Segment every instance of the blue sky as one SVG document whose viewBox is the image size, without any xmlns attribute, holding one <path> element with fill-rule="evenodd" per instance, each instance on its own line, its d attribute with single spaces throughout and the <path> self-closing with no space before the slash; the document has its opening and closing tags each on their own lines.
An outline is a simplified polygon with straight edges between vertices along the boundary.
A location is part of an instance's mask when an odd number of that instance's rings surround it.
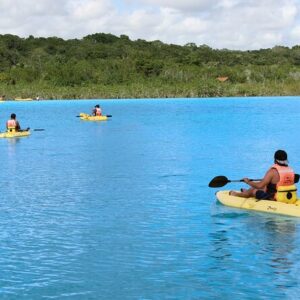
<svg viewBox="0 0 300 300">
<path fill-rule="evenodd" d="M 52 36 L 58 36 L 66 39 L 71 38 L 80 38 L 86 35 L 98 32 L 111 33 L 117 35 L 126 34 L 133 40 L 139 39 L 152 40 L 160 40 L 164 42 L 183 45 L 191 42 L 199 45 L 206 44 L 213 48 L 242 49 L 240 50 L 267 48 L 271 48 L 277 45 L 290 46 L 300 44 L 300 0 L 13 0 L 0 0 L 0 34 L 8 33 L 26 37 L 30 35 L 47 37 Z"/>
</svg>

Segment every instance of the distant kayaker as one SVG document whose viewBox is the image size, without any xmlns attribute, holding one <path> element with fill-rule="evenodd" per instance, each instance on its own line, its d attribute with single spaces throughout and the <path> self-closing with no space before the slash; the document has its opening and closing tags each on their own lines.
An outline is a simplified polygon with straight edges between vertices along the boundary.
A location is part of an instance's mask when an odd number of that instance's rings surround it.
<svg viewBox="0 0 300 300">
<path fill-rule="evenodd" d="M 102 111 L 100 107 L 101 106 L 97 104 L 97 106 L 96 104 L 93 110 L 93 115 L 96 116 L 101 116 L 102 115 Z"/>
<path fill-rule="evenodd" d="M 16 114 L 14 113 L 12 113 L 10 118 L 6 123 L 7 132 L 8 131 L 27 131 L 31 128 L 27 128 L 26 130 L 21 130 L 20 124 L 19 123 L 16 118 Z"/>
<path fill-rule="evenodd" d="M 291 199 L 296 197 L 296 188 L 294 184 L 295 180 L 295 174 L 292 168 L 288 167 L 288 160 L 287 153 L 283 150 L 277 150 L 274 155 L 274 164 L 267 172 L 262 180 L 257 182 L 251 181 L 247 178 L 245 178 L 242 180 L 252 188 L 248 189 L 241 189 L 241 192 L 230 191 L 230 195 L 242 197 L 246 198 L 253 197 L 260 200 L 273 200 L 278 201 L 287 202 Z"/>
</svg>

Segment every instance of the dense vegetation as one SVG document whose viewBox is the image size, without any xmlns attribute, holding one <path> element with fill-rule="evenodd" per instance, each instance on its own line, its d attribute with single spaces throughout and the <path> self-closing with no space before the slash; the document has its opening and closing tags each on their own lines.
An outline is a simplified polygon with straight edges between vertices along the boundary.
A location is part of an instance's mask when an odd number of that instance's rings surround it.
<svg viewBox="0 0 300 300">
<path fill-rule="evenodd" d="M 0 94 L 5 95 L 8 100 L 17 97 L 38 97 L 47 99 L 78 98 L 137 98 L 160 97 L 199 97 L 222 96 L 285 95 L 300 95 L 300 45 L 292 48 L 277 46 L 271 49 L 264 49 L 253 51 L 233 51 L 225 49 L 216 50 L 204 45 L 198 46 L 192 43 L 182 46 L 165 44 L 159 41 L 148 42 L 144 40 L 131 41 L 128 36 L 123 35 L 119 37 L 109 34 L 97 33 L 80 39 L 64 40 L 56 37 L 44 38 L 35 38 L 31 36 L 24 38 L 12 35 L 0 35 Z M 217 78 L 221 76 L 229 79 L 221 83 Z"/>
</svg>

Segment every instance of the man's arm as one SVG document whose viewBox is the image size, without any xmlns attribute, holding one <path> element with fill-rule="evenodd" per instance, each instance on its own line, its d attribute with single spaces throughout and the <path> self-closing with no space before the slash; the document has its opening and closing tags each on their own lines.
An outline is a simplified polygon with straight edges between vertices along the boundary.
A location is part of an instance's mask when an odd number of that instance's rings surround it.
<svg viewBox="0 0 300 300">
<path fill-rule="evenodd" d="M 17 131 L 21 129 L 20 126 L 19 122 L 17 120 L 16 123 L 16 129 Z"/>
<path fill-rule="evenodd" d="M 256 189 L 262 189 L 266 187 L 271 181 L 274 174 L 274 170 L 272 169 L 267 172 L 262 180 L 258 182 L 251 181 L 247 178 L 244 178 L 244 182 L 246 183 L 250 186 Z"/>
</svg>

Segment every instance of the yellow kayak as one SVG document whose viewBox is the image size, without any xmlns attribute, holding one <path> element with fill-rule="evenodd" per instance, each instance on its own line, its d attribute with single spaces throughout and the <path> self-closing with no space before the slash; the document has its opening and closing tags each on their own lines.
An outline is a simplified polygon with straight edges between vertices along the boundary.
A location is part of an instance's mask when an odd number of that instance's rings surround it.
<svg viewBox="0 0 300 300">
<path fill-rule="evenodd" d="M 10 132 L 6 132 L 0 133 L 0 138 L 9 138 L 22 137 L 29 136 L 31 134 L 29 130 L 27 131 L 20 131 Z"/>
<path fill-rule="evenodd" d="M 258 200 L 254 198 L 245 198 L 234 196 L 229 195 L 229 191 L 220 191 L 216 193 L 216 197 L 220 203 L 224 204 L 223 205 L 242 209 L 251 210 L 269 213 L 278 214 L 296 217 L 300 217 L 300 198 L 293 204 L 289 204 L 281 202 L 276 201 L 264 200 Z"/>
<path fill-rule="evenodd" d="M 92 121 L 106 121 L 108 118 L 109 117 L 104 115 L 102 116 L 93 116 L 88 114 L 82 113 L 80 113 L 80 118 L 81 120 Z"/>
</svg>

